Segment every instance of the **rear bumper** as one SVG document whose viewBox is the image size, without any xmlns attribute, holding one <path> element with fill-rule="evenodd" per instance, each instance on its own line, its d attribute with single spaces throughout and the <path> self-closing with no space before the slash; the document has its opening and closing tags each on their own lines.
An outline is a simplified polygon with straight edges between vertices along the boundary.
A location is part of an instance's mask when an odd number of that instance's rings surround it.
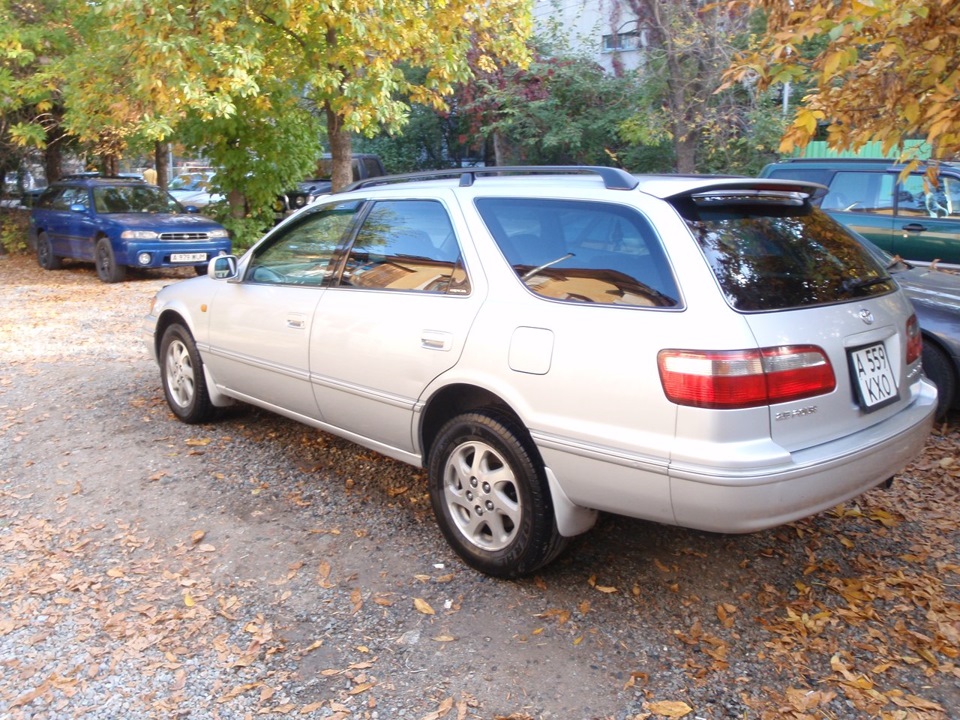
<svg viewBox="0 0 960 720">
<path fill-rule="evenodd" d="M 788 467 L 765 469 L 761 475 L 747 470 L 718 473 L 713 469 L 673 465 L 670 469 L 671 496 L 675 520 L 679 525 L 709 531 L 729 533 L 746 533 L 773 527 L 827 510 L 893 477 L 920 453 L 929 435 L 936 406 L 936 390 L 924 380 L 914 401 L 908 408 L 884 421 L 853 436 L 793 453 Z"/>
</svg>

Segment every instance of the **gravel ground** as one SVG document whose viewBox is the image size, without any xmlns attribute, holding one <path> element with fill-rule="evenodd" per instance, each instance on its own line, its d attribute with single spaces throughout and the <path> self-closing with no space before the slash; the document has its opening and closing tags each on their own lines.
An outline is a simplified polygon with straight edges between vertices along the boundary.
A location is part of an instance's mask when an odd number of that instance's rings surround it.
<svg viewBox="0 0 960 720">
<path fill-rule="evenodd" d="M 164 404 L 157 371 L 144 352 L 139 322 L 157 288 L 188 276 L 187 271 L 133 276 L 126 284 L 102 285 L 86 264 L 44 273 L 30 257 L 0 257 L 0 718 L 253 718 L 599 720 L 653 718 L 960 718 L 960 556 L 957 551 L 960 438 L 954 417 L 931 435 L 926 453 L 893 484 L 815 518 L 749 536 L 719 536 L 608 516 L 539 576 L 515 582 L 492 580 L 463 567 L 444 543 L 432 519 L 422 471 L 253 408 L 236 408 L 215 424 L 191 427 L 177 422 Z"/>
</svg>

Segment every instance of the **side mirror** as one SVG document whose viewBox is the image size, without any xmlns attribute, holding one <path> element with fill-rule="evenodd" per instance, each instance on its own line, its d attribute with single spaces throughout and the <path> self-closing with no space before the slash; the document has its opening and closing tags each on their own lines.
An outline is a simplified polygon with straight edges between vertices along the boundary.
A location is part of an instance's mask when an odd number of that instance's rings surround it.
<svg viewBox="0 0 960 720">
<path fill-rule="evenodd" d="M 230 255 L 221 255 L 209 260 L 207 273 L 209 277 L 218 280 L 228 280 L 235 279 L 238 274 L 238 262 L 236 256 Z"/>
<path fill-rule="evenodd" d="M 87 213 L 87 206 L 82 204 L 72 204 L 69 208 L 71 212 L 78 213 Z"/>
<path fill-rule="evenodd" d="M 196 214 L 200 212 L 199 208 L 194 205 L 187 205 L 184 209 L 186 213 L 191 214 Z"/>
</svg>

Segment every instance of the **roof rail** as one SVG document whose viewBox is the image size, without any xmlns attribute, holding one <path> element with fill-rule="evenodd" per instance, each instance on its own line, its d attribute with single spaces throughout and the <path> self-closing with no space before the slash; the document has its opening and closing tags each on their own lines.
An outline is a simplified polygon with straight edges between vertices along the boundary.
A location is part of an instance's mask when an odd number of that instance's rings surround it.
<svg viewBox="0 0 960 720">
<path fill-rule="evenodd" d="M 810 157 L 808 158 L 789 158 L 779 161 L 784 163 L 825 162 L 846 164 L 847 163 L 884 164 L 896 165 L 899 161 L 895 159 L 885 158 L 866 158 L 846 157 L 838 158 L 816 157 L 817 158 Z"/>
<path fill-rule="evenodd" d="M 505 174 L 518 175 L 553 174 L 596 174 L 602 178 L 607 189 L 630 190 L 636 188 L 639 182 L 633 175 L 619 168 L 600 166 L 492 166 L 486 167 L 457 168 L 377 177 L 355 182 L 343 190 L 348 191 L 381 185 L 445 178 L 459 178 L 460 187 L 472 187 L 478 175 L 501 175 Z"/>
</svg>

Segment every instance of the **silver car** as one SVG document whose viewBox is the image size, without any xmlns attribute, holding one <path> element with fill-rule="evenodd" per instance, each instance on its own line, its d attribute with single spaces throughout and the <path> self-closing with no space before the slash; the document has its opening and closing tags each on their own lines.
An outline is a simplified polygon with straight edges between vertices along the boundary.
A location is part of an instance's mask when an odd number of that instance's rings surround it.
<svg viewBox="0 0 960 720">
<path fill-rule="evenodd" d="M 234 400 L 258 405 L 427 470 L 430 496 L 441 531 L 462 560 L 480 571 L 505 578 L 531 573 L 557 557 L 568 539 L 591 528 L 599 510 L 717 532 L 751 532 L 820 512 L 892 478 L 919 452 L 927 436 L 937 401 L 935 388 L 921 375 L 921 334 L 909 301 L 884 269 L 845 229 L 811 204 L 820 187 L 800 182 L 711 177 L 633 176 L 618 169 L 579 168 L 485 168 L 381 178 L 325 198 L 277 226 L 243 256 L 213 259 L 207 275 L 168 286 L 158 293 L 145 323 L 148 347 L 159 364 L 163 389 L 172 412 L 185 423 L 205 422 Z"/>
</svg>

